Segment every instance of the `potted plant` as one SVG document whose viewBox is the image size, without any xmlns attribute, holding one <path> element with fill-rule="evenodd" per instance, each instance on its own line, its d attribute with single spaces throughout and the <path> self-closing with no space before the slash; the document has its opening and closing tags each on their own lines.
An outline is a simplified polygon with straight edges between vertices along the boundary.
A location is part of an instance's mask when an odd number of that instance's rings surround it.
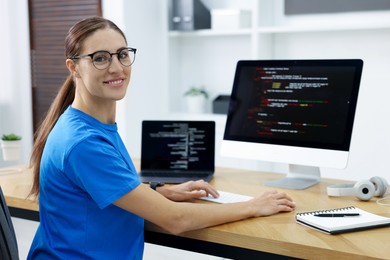
<svg viewBox="0 0 390 260">
<path fill-rule="evenodd" d="M 204 113 L 205 111 L 206 101 L 208 98 L 208 94 L 204 87 L 191 87 L 189 90 L 184 93 L 186 100 L 188 111 L 188 112 L 193 113 Z"/>
<path fill-rule="evenodd" d="M 1 144 L 3 156 L 4 161 L 19 160 L 21 152 L 21 136 L 19 136 L 15 134 L 4 134 L 1 138 Z"/>
</svg>

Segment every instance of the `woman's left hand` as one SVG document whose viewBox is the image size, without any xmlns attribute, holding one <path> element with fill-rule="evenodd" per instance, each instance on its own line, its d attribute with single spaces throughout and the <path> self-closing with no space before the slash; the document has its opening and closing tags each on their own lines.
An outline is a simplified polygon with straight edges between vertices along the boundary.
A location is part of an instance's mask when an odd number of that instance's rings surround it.
<svg viewBox="0 0 390 260">
<path fill-rule="evenodd" d="M 216 189 L 212 187 L 209 183 L 202 180 L 196 181 L 190 181 L 180 184 L 176 185 L 159 187 L 157 191 L 167 198 L 173 201 L 188 201 L 196 199 L 210 195 L 214 197 L 218 197 L 219 195 Z"/>
</svg>

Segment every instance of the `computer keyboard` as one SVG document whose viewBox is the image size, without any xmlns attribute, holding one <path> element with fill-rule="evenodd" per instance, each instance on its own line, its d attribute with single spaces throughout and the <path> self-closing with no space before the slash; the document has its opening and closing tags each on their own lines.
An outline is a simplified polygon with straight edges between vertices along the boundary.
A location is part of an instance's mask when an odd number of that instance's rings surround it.
<svg viewBox="0 0 390 260">
<path fill-rule="evenodd" d="M 254 197 L 239 194 L 228 192 L 223 191 L 219 191 L 217 192 L 221 195 L 217 198 L 215 198 L 210 195 L 207 197 L 203 197 L 199 199 L 209 201 L 223 204 L 227 203 L 231 203 L 247 201 L 253 198 Z"/>
</svg>

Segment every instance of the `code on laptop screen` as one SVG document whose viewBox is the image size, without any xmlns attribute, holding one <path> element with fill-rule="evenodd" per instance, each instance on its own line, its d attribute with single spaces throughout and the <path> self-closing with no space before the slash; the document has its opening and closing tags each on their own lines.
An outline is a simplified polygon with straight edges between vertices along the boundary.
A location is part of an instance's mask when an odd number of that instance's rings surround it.
<svg viewBox="0 0 390 260">
<path fill-rule="evenodd" d="M 142 138 L 141 159 L 142 169 L 190 170 L 195 171 L 209 169 L 214 170 L 215 144 L 215 122 L 211 121 L 143 121 L 142 132 Z"/>
</svg>

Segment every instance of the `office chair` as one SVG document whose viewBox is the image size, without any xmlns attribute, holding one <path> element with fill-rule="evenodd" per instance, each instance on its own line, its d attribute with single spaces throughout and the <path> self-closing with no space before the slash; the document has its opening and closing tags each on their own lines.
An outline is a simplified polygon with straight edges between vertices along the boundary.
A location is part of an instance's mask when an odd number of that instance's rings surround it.
<svg viewBox="0 0 390 260">
<path fill-rule="evenodd" d="M 8 207 L 6 203 L 4 195 L 0 185 L 0 225 L 1 229 L 0 238 L 0 259 L 7 260 L 19 260 L 19 256 L 17 242 L 15 233 L 10 214 Z"/>
</svg>

